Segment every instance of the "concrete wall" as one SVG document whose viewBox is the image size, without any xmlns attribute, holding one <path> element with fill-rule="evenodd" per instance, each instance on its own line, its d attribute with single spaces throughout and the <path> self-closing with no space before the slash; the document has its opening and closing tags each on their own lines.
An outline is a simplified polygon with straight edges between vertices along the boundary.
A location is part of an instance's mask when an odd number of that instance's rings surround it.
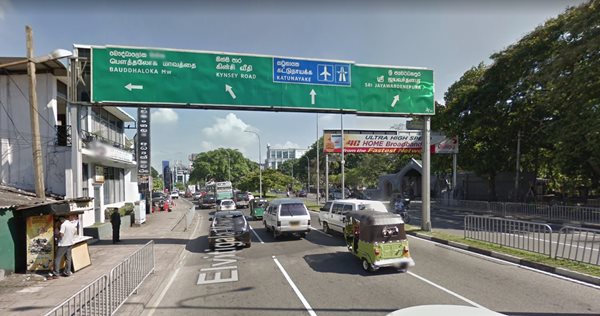
<svg viewBox="0 0 600 316">
<path fill-rule="evenodd" d="M 2 109 L 0 109 L 0 182 L 12 186 L 26 190 L 34 191 L 34 182 L 32 148 L 32 138 L 29 108 L 29 83 L 26 75 L 13 75 L 9 76 L 3 75 L 0 79 L 0 98 Z M 66 157 L 70 154 L 70 147 L 55 146 L 57 117 L 57 79 L 51 74 L 38 74 L 36 87 L 38 103 L 40 133 L 44 168 L 45 187 L 49 192 L 65 196 L 65 169 L 71 161 Z"/>
</svg>

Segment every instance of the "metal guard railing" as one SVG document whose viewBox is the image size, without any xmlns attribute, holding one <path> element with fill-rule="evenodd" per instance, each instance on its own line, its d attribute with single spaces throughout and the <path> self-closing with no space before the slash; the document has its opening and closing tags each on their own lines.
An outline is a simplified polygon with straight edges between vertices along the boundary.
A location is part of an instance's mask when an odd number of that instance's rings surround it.
<svg viewBox="0 0 600 316">
<path fill-rule="evenodd" d="M 552 257 L 552 228 L 546 224 L 482 216 L 474 216 L 470 215 L 464 217 L 464 235 L 465 239 L 473 239 L 496 244 L 517 249 L 538 253 Z"/>
<path fill-rule="evenodd" d="M 129 296 L 135 292 L 146 278 L 155 270 L 154 241 L 150 241 L 132 254 L 111 270 L 108 275 L 103 275 L 59 305 L 44 315 L 62 316 L 69 315 L 69 316 L 80 315 L 105 316 L 112 315 L 119 309 Z"/>
</svg>

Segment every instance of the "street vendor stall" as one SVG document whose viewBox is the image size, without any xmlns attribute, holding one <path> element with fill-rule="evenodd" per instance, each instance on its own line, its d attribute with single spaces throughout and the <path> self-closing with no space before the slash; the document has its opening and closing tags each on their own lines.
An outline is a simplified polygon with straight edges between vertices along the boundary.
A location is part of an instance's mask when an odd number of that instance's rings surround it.
<svg viewBox="0 0 600 316">
<path fill-rule="evenodd" d="M 25 270 L 31 272 L 49 271 L 53 269 L 56 246 L 56 238 L 57 234 L 60 229 L 60 223 L 59 218 L 75 214 L 79 217 L 85 211 L 92 206 L 90 198 L 82 198 L 29 205 L 16 208 L 15 216 L 22 225 L 25 243 L 17 252 L 20 253 L 21 262 L 19 270 Z M 83 230 L 80 223 L 78 223 L 78 233 L 75 237 L 75 242 L 72 248 L 72 268 L 74 272 L 90 265 L 91 263 L 87 242 L 91 237 L 83 236 Z"/>
</svg>

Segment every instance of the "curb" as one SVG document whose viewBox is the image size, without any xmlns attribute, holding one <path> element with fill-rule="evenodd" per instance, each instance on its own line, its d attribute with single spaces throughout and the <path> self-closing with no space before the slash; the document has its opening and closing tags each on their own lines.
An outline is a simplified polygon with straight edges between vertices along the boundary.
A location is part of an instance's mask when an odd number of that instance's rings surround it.
<svg viewBox="0 0 600 316">
<path fill-rule="evenodd" d="M 513 256 L 497 252 L 483 249 L 463 244 L 456 242 L 438 238 L 415 232 L 407 232 L 407 234 L 416 237 L 453 247 L 488 256 L 507 261 L 519 265 L 566 277 L 587 283 L 600 286 L 600 277 L 597 277 L 569 270 L 563 268 L 550 266 Z"/>
</svg>

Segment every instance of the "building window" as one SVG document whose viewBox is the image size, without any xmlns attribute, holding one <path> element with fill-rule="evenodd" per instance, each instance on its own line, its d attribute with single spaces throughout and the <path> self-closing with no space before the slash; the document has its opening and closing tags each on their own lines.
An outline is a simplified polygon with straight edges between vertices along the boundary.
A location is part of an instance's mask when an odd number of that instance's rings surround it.
<svg viewBox="0 0 600 316">
<path fill-rule="evenodd" d="M 284 151 L 283 154 L 283 158 L 285 159 L 289 158 L 288 153 L 289 155 L 288 151 Z"/>
<path fill-rule="evenodd" d="M 88 165 L 87 163 L 83 163 L 82 166 L 82 196 L 85 197 L 89 197 L 89 189 L 88 184 L 89 186 L 88 178 L 89 180 L 89 174 Z"/>
<path fill-rule="evenodd" d="M 281 159 L 282 157 L 282 152 L 283 151 L 279 150 L 277 152 L 277 158 Z"/>
<path fill-rule="evenodd" d="M 104 203 L 109 204 L 116 203 L 125 200 L 124 177 L 124 169 L 109 167 L 104 167 Z"/>
</svg>

